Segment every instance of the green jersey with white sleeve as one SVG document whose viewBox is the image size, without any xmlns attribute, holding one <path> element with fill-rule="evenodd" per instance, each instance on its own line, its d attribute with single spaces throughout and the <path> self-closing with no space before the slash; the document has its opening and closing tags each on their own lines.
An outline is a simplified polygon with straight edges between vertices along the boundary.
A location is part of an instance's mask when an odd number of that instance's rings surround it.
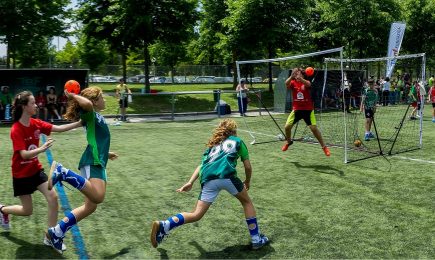
<svg viewBox="0 0 435 260">
<path fill-rule="evenodd" d="M 215 179 L 227 179 L 234 176 L 237 176 L 236 167 L 238 158 L 240 157 L 242 161 L 249 159 L 249 155 L 248 150 L 244 142 L 239 138 L 235 136 L 230 136 L 225 140 L 219 144 L 207 149 L 203 154 L 202 163 L 200 167 L 200 183 L 203 184 L 208 181 Z"/>
</svg>

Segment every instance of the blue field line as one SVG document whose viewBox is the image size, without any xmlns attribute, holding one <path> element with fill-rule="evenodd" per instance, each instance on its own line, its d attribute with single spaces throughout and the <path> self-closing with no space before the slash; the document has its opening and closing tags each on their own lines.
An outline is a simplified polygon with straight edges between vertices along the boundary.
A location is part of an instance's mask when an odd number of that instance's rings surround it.
<svg viewBox="0 0 435 260">
<path fill-rule="evenodd" d="M 79 229 L 78 225 L 74 225 L 70 230 L 76 250 L 75 250 L 80 259 L 89 259 L 89 256 L 86 250 L 85 244 L 83 238 Z M 61 207 L 65 215 L 72 210 L 71 209 L 68 199 L 67 195 L 63 187 L 63 186 L 57 184 L 56 187 L 58 195 L 61 205 Z M 46 149 L 46 154 L 49 165 L 51 165 L 53 161 L 53 157 L 51 152 L 50 149 Z M 41 135 L 42 143 L 46 143 L 46 137 L 45 135 Z"/>
</svg>

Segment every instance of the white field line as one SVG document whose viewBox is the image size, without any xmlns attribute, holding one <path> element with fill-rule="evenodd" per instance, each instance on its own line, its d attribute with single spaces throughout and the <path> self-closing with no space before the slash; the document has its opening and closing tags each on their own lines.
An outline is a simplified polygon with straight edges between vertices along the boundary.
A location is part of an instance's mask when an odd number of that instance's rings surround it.
<svg viewBox="0 0 435 260">
<path fill-rule="evenodd" d="M 401 156 L 394 155 L 393 157 L 392 155 L 392 157 L 404 160 L 406 160 L 418 162 L 431 164 L 435 164 L 435 161 L 427 160 L 413 158 Z"/>
</svg>

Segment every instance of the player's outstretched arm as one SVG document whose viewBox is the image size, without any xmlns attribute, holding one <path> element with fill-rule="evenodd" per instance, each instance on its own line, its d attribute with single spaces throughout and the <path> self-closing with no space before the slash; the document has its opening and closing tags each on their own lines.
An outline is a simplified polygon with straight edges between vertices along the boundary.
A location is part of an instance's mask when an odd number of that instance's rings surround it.
<svg viewBox="0 0 435 260">
<path fill-rule="evenodd" d="M 249 190 L 250 186 L 250 184 L 252 173 L 252 167 L 249 159 L 247 159 L 243 161 L 245 172 L 245 179 L 244 183 L 246 190 Z"/>
<path fill-rule="evenodd" d="M 195 170 L 188 182 L 183 185 L 183 186 L 178 189 L 177 188 L 177 192 L 183 192 L 190 191 L 193 185 L 193 184 L 199 176 L 200 166 L 198 166 Z"/>
<path fill-rule="evenodd" d="M 54 132 L 63 132 L 68 131 L 75 128 L 80 127 L 82 126 L 82 122 L 80 119 L 79 121 L 63 125 L 53 125 L 51 131 Z"/>
</svg>

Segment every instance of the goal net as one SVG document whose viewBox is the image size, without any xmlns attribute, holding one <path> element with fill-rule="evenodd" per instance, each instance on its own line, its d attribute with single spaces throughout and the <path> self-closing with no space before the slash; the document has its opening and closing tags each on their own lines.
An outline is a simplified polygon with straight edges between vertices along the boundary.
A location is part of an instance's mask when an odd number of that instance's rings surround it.
<svg viewBox="0 0 435 260">
<path fill-rule="evenodd" d="M 344 134 L 343 132 L 336 129 L 332 129 L 334 125 L 343 124 L 343 117 L 341 113 L 336 114 L 333 122 L 327 118 L 328 122 L 323 120 L 323 116 L 316 114 L 323 113 L 322 108 L 330 108 L 331 110 L 340 111 L 339 97 L 340 93 L 336 91 L 342 85 L 343 71 L 341 67 L 332 71 L 328 71 L 325 67 L 324 58 L 331 58 L 342 59 L 343 51 L 343 47 L 310 53 L 271 59 L 236 61 L 239 82 L 243 79 L 249 82 L 252 77 L 260 75 L 267 80 L 267 74 L 268 68 L 272 71 L 274 84 L 273 92 L 265 91 L 260 92 L 261 95 L 249 93 L 249 97 L 252 104 L 257 104 L 258 110 L 243 118 L 248 132 L 252 138 L 251 144 L 257 144 L 284 141 L 285 137 L 284 129 L 289 113 L 292 109 L 292 104 L 291 91 L 285 86 L 285 82 L 294 67 L 302 68 L 311 67 L 315 68 L 314 75 L 304 77 L 311 82 L 311 95 L 314 102 L 317 124 L 322 132 L 327 132 L 331 135 Z M 292 140 L 313 143 L 316 141 L 312 136 L 311 132 L 304 122 L 296 124 L 293 128 Z M 325 97 L 328 97 L 326 104 Z M 256 88 L 251 85 L 251 89 Z"/>
<path fill-rule="evenodd" d="M 246 130 L 252 138 L 251 144 L 258 144 L 283 141 L 285 137 L 284 127 L 292 107 L 291 91 L 286 88 L 285 83 L 292 68 L 310 66 L 315 68 L 315 74 L 311 77 L 306 78 L 311 81 L 311 96 L 313 100 L 317 125 L 327 145 L 343 149 L 345 163 L 361 160 L 385 154 L 389 155 L 416 149 L 421 146 L 421 120 L 409 120 L 415 102 L 408 98 L 409 86 L 399 89 L 396 78 L 392 77 L 391 84 L 398 90 L 392 91 L 388 99 L 389 104 L 384 107 L 380 96 L 376 109 L 376 116 L 371 130 L 374 136 L 365 141 L 365 115 L 360 110 L 361 101 L 367 86 L 367 80 L 373 75 L 385 75 L 381 65 L 392 58 L 381 58 L 356 60 L 343 59 L 343 48 L 337 48 L 323 51 L 273 59 L 241 61 L 236 62 L 239 81 L 243 78 L 252 84 L 252 78 L 268 78 L 264 74 L 258 77 L 259 72 L 273 68 L 274 86 L 272 93 L 267 90 L 248 94 L 251 101 L 248 116 L 243 118 Z M 424 55 L 418 54 L 395 57 L 396 71 L 411 74 L 412 79 L 424 80 Z M 313 135 L 309 127 L 301 120 L 292 128 L 292 140 L 301 142 L 317 144 L 317 140 Z M 254 84 L 251 89 L 256 89 L 258 85 Z M 250 108 L 256 104 L 256 111 Z M 417 115 L 421 115 L 422 110 L 418 110 Z M 423 62 L 418 62 L 421 57 Z"/>
<path fill-rule="evenodd" d="M 357 79 L 362 81 L 362 89 L 358 86 L 351 96 L 351 103 L 361 103 L 368 88 L 367 80 L 374 81 L 374 87 L 377 97 L 374 109 L 374 115 L 369 134 L 367 135 L 366 116 L 364 111 L 355 111 L 355 113 L 347 113 L 345 124 L 347 135 L 345 146 L 345 162 L 352 162 L 382 155 L 392 155 L 421 148 L 422 140 L 422 113 L 424 104 L 425 86 L 425 54 L 412 54 L 403 56 L 359 59 L 347 59 L 343 60 L 331 58 L 324 59 L 327 66 L 339 65 L 351 69 L 363 71 L 363 77 Z M 395 64 L 395 71 L 390 78 L 384 76 L 387 72 L 384 65 L 392 60 Z M 349 89 L 355 88 L 352 83 Z M 352 82 L 357 81 L 353 76 Z"/>
</svg>

